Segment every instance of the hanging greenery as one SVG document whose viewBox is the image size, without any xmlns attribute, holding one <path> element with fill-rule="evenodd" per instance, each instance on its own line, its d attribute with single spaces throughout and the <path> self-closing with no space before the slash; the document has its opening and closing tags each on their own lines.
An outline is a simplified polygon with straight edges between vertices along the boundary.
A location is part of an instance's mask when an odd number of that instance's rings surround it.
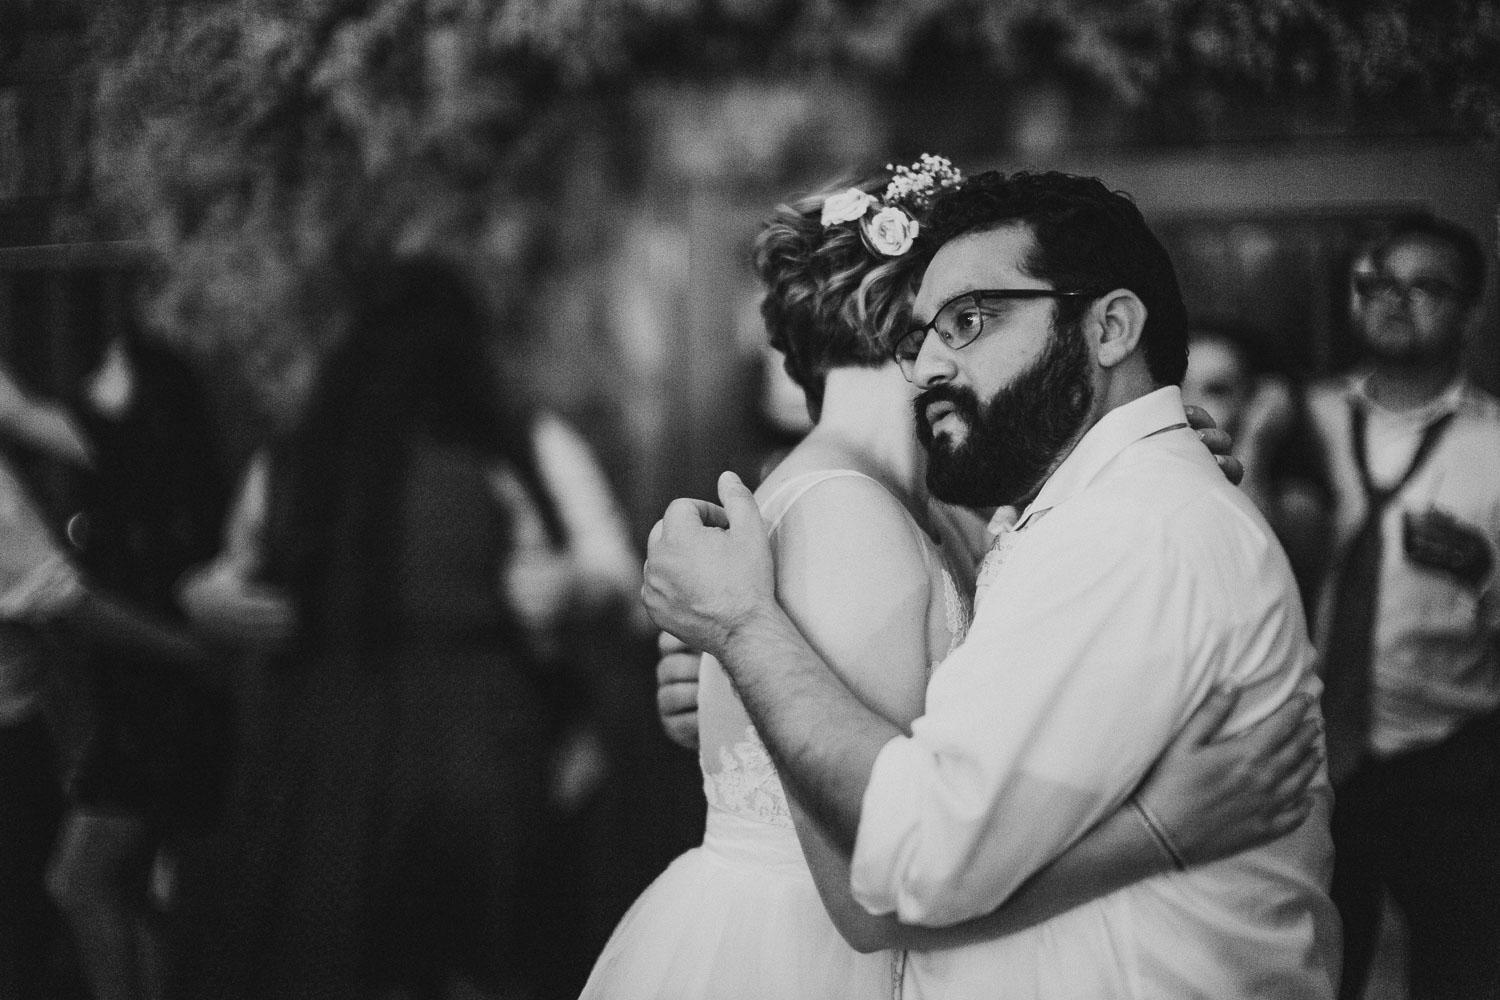
<svg viewBox="0 0 1500 1000">
<path fill-rule="evenodd" d="M 1188 93 L 1201 103 L 1316 93 L 1349 103 L 1416 93 L 1479 137 L 1500 138 L 1500 12 L 1487 0 L 1016 0 L 247 0 L 122 3 L 94 12 L 93 35 L 99 56 L 93 159 L 98 195 L 151 243 L 165 277 L 154 302 L 163 325 L 212 342 L 257 345 L 270 336 L 315 341 L 337 330 L 341 265 L 365 252 L 442 247 L 480 276 L 517 276 L 569 155 L 582 133 L 610 128 L 632 86 L 664 78 L 707 81 L 734 74 L 782 78 L 817 72 L 917 87 L 965 78 L 1019 81 L 1042 73 L 1077 80 L 1129 107 Z"/>
</svg>

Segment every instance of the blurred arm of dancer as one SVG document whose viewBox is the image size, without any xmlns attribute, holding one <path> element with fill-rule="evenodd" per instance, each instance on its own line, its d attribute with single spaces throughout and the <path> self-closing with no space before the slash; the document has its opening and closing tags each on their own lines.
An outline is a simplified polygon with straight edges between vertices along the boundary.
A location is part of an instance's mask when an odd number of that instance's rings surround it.
<svg viewBox="0 0 1500 1000">
<path fill-rule="evenodd" d="M 535 642 L 551 643 L 571 626 L 606 620 L 615 636 L 621 625 L 643 636 L 649 634 L 650 622 L 638 598 L 641 582 L 641 557 L 631 542 L 626 521 L 607 478 L 587 441 L 569 424 L 552 413 L 539 414 L 532 431 L 538 474 L 561 524 L 564 542 L 552 545 L 519 480 L 505 470 L 497 470 L 491 480 L 498 496 L 528 520 L 511 529 L 518 535 L 503 585 L 511 604 Z"/>
<path fill-rule="evenodd" d="M 87 468 L 93 463 L 93 448 L 67 408 L 59 403 L 37 398 L 26 391 L 4 367 L 0 365 L 0 434 L 75 466 Z"/>
<path fill-rule="evenodd" d="M 273 648 L 290 640 L 297 626 L 290 595 L 258 580 L 262 564 L 262 539 L 267 510 L 269 478 L 269 457 L 258 451 L 250 460 L 242 480 L 241 487 L 226 522 L 223 547 L 212 561 L 183 575 L 177 585 L 178 602 L 198 630 L 212 641 L 240 647 Z"/>
<path fill-rule="evenodd" d="M 221 683 L 206 649 L 195 639 L 160 616 L 92 586 L 53 539 L 40 512 L 34 507 L 22 483 L 0 462 L 0 535 L 6 542 L 0 549 L 0 619 L 25 622 L 44 627 L 61 627 L 84 636 L 147 655 L 158 662 L 172 664 L 212 684 Z"/>
<path fill-rule="evenodd" d="M 618 685 L 623 674 L 634 671 L 640 654 L 635 639 L 645 640 L 652 626 L 639 599 L 642 559 L 631 540 L 626 520 L 606 474 L 588 441 L 562 417 L 545 411 L 536 415 L 530 429 L 538 483 L 557 520 L 557 532 L 549 531 L 535 498 L 510 467 L 492 469 L 491 487 L 511 515 L 511 552 L 502 570 L 501 587 L 536 652 L 568 671 L 574 700 L 552 752 L 550 792 L 553 803 L 565 813 L 577 813 L 604 785 L 612 766 L 610 751 L 612 726 L 617 726 Z"/>
</svg>

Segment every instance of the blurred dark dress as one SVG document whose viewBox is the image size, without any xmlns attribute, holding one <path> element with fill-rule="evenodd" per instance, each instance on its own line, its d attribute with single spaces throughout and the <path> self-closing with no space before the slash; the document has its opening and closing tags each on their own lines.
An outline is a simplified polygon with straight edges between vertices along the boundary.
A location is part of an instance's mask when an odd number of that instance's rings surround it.
<svg viewBox="0 0 1500 1000">
<path fill-rule="evenodd" d="M 67 527 L 85 575 L 105 589 L 173 620 L 182 619 L 173 597 L 173 584 L 185 570 L 209 558 L 216 550 L 229 492 L 196 376 L 187 363 L 161 347 L 138 343 L 129 348 L 135 388 L 131 405 L 117 417 L 104 417 L 83 404 L 74 408 L 97 455 L 95 469 L 83 479 L 81 509 Z M 225 694 L 207 688 L 177 669 L 96 641 L 88 647 L 89 676 L 95 694 L 90 731 L 69 787 L 73 798 L 86 807 L 142 815 L 156 827 L 198 827 L 215 820 L 223 804 L 233 743 L 231 704 Z"/>
<path fill-rule="evenodd" d="M 327 538 L 297 538 L 284 489 L 273 486 L 269 538 L 270 581 L 302 589 L 303 641 L 269 669 L 265 723 L 248 750 L 235 826 L 243 832 L 233 863 L 227 924 L 211 938 L 199 988 L 217 995 L 293 997 L 442 996 L 446 982 L 458 974 L 499 996 L 532 996 L 537 960 L 525 941 L 527 898 L 534 892 L 545 789 L 545 704 L 536 667 L 499 593 L 510 523 L 485 476 L 496 460 L 469 445 L 442 442 L 422 432 L 400 435 L 379 468 L 330 475 L 336 486 Z"/>
</svg>

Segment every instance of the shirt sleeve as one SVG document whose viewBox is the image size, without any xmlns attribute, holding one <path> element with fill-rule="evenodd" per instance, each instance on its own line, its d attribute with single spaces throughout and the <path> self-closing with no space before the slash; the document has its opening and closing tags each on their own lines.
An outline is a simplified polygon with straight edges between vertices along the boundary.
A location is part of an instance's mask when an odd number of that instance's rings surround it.
<svg viewBox="0 0 1500 1000">
<path fill-rule="evenodd" d="M 937 670 L 929 686 L 926 710 L 908 737 L 896 737 L 881 750 L 865 793 L 852 870 L 853 893 L 867 909 L 919 925 L 944 926 L 989 912 L 1126 798 L 1214 680 L 1208 676 L 1212 591 L 1190 569 L 1205 553 L 1183 552 L 1164 529 L 1102 532 L 1088 523 L 1098 511 L 1058 509 L 1025 530 L 972 624 L 967 639 Z"/>
</svg>

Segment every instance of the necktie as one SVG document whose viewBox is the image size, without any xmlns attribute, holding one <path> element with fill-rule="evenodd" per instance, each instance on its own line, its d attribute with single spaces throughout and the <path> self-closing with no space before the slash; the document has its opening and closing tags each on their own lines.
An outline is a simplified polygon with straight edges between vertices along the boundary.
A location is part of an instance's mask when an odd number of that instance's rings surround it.
<svg viewBox="0 0 1500 1000">
<path fill-rule="evenodd" d="M 1372 483 L 1366 453 L 1366 408 L 1356 400 L 1351 404 L 1351 433 L 1353 456 L 1368 506 L 1365 519 L 1347 549 L 1336 576 L 1332 610 L 1325 638 L 1323 707 L 1330 779 L 1337 782 L 1353 773 L 1366 754 L 1371 712 L 1370 694 L 1373 638 L 1378 602 L 1378 577 L 1382 556 L 1381 519 L 1390 502 L 1430 455 L 1454 414 L 1446 414 L 1427 427 L 1407 469 L 1393 484 L 1382 488 Z"/>
</svg>

